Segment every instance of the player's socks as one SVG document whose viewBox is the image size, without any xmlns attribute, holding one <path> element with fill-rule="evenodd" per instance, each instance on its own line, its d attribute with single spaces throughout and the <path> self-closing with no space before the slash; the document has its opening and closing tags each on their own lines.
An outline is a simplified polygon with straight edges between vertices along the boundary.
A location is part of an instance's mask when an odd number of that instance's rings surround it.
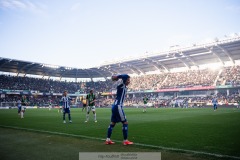
<svg viewBox="0 0 240 160">
<path fill-rule="evenodd" d="M 25 113 L 21 112 L 21 118 L 24 118 L 24 114 Z"/>
<path fill-rule="evenodd" d="M 94 121 L 97 122 L 96 116 L 96 112 L 94 115 Z"/>
<path fill-rule="evenodd" d="M 71 120 L 71 114 L 69 112 L 68 116 L 70 122 Z"/>
<path fill-rule="evenodd" d="M 63 113 L 63 119 L 65 122 L 65 113 Z"/>
<path fill-rule="evenodd" d="M 89 114 L 86 114 L 86 121 L 85 121 L 86 123 L 89 119 Z"/>
<path fill-rule="evenodd" d="M 126 140 L 128 136 L 128 124 L 123 124 L 122 129 L 124 140 Z"/>
<path fill-rule="evenodd" d="M 115 125 L 111 124 L 110 124 L 108 128 L 107 138 L 108 137 L 110 139 L 112 132 L 113 129 Z"/>
</svg>

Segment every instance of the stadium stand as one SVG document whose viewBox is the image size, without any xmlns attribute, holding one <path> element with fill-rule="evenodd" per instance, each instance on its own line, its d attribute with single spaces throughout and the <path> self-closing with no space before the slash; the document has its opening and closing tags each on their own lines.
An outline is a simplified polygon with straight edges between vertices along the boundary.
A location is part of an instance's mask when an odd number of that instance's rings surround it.
<svg viewBox="0 0 240 160">
<path fill-rule="evenodd" d="M 84 69 L 59 66 L 42 64 L 41 63 L 29 62 L 0 57 L 0 71 L 5 74 L 0 75 L 0 85 L 1 103 L 14 102 L 23 94 L 27 96 L 32 105 L 46 105 L 50 99 L 57 106 L 62 93 L 65 89 L 73 96 L 77 96 L 77 94 L 84 94 L 88 93 L 90 89 L 94 89 L 98 96 L 99 101 L 98 106 L 109 106 L 112 102 L 113 95 L 117 84 L 112 82 L 109 78 L 112 74 L 127 73 L 131 75 L 131 82 L 129 86 L 129 92 L 126 104 L 130 106 L 136 104 L 141 105 L 143 95 L 146 94 L 150 99 L 150 103 L 157 106 L 184 106 L 188 103 L 192 105 L 195 103 L 208 103 L 211 99 L 213 95 L 217 96 L 221 103 L 235 102 L 236 98 L 239 94 L 240 84 L 240 68 L 239 64 L 240 56 L 240 37 L 239 36 L 219 41 L 200 45 L 196 45 L 192 47 L 169 49 L 171 50 L 157 54 L 148 55 L 132 59 L 128 59 L 104 64 L 100 66 Z M 217 64 L 221 64 L 221 67 L 213 69 L 205 68 L 199 66 L 210 64 Z M 75 82 L 61 81 L 62 77 L 75 79 Z M 43 77 L 48 77 L 48 79 L 29 77 L 29 75 L 39 75 Z M 172 71 L 177 68 L 185 68 L 185 71 Z M 102 78 L 105 80 L 99 81 L 93 81 L 94 78 Z M 51 79 L 51 77 L 60 77 L 60 81 Z M 80 78 L 90 79 L 79 82 Z M 9 75 L 6 73 L 14 73 L 16 76 Z M 157 73 L 149 74 L 157 70 Z M 230 62 L 230 66 L 225 64 Z"/>
<path fill-rule="evenodd" d="M 217 81 L 217 85 L 225 85 L 238 86 L 240 83 L 240 78 L 239 73 L 240 66 L 234 66 L 230 67 L 225 67 L 221 69 L 212 71 L 208 69 L 200 70 L 191 70 L 183 72 L 156 74 L 131 77 L 131 84 L 128 89 L 133 92 L 149 90 L 155 91 L 160 89 L 173 88 L 189 88 L 197 86 L 215 86 L 214 82 Z M 113 82 L 109 80 L 105 81 L 91 82 L 80 83 L 70 82 L 61 82 L 57 81 L 40 79 L 25 77 L 16 77 L 12 76 L 0 75 L 0 88 L 3 90 L 22 90 L 35 91 L 39 93 L 43 92 L 52 93 L 60 93 L 65 90 L 69 90 L 69 93 L 74 93 L 80 91 L 83 93 L 88 93 L 89 90 L 93 88 L 95 92 L 99 93 L 108 92 L 112 92 L 112 89 L 115 88 Z M 206 103 L 211 102 L 211 96 L 207 97 L 195 97 L 191 98 L 187 97 L 184 98 L 180 97 L 172 96 L 172 98 L 168 100 L 164 100 L 156 94 L 148 94 L 150 99 L 150 103 L 165 106 L 172 106 L 173 104 L 180 107 L 184 106 L 184 102 L 188 101 L 190 103 L 196 102 L 199 103 Z M 54 96 L 38 96 L 36 97 L 32 96 L 28 96 L 29 101 L 32 105 L 43 106 L 48 104 L 51 98 L 52 103 L 56 105 L 59 104 L 60 97 Z M 233 93 L 227 95 L 226 91 L 223 93 L 216 94 L 218 98 L 221 103 L 230 102 L 234 103 L 236 101 L 235 98 L 238 94 L 238 90 L 234 89 Z M 136 97 L 131 96 L 127 97 L 126 104 L 130 106 L 134 104 L 142 105 L 142 100 L 143 94 L 138 95 L 134 96 Z M 21 97 L 14 95 L 6 95 L 5 97 L 0 99 L 0 102 L 15 102 Z M 112 97 L 108 98 L 102 96 L 100 106 L 107 106 L 111 105 L 112 101 Z M 216 76 L 221 72 L 220 76 Z M 180 102 L 179 104 L 176 102 Z"/>
</svg>

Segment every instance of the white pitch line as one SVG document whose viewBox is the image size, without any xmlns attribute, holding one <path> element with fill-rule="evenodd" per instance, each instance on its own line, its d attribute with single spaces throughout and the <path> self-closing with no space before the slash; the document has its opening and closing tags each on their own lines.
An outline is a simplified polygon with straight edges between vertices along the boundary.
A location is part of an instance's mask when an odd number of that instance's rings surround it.
<svg viewBox="0 0 240 160">
<path fill-rule="evenodd" d="M 134 143 L 134 145 L 148 147 L 161 149 L 171 151 L 178 151 L 187 153 L 198 154 L 206 155 L 210 156 L 226 158 L 236 159 L 240 159 L 240 157 L 232 156 L 228 155 L 224 155 L 212 153 L 200 151 L 189 150 L 176 148 L 172 148 L 160 146 L 153 145 L 147 144 L 138 143 Z M 61 135 L 75 137 L 85 138 L 87 139 L 100 140 L 105 141 L 105 139 L 101 138 L 87 136 L 81 135 L 77 135 L 73 134 L 65 133 L 50 131 L 41 130 L 26 128 L 17 127 L 13 126 L 0 125 L 0 127 L 14 129 L 30 131 L 44 133 L 54 134 L 57 135 Z M 122 143 L 122 141 L 114 140 L 115 142 Z"/>
</svg>

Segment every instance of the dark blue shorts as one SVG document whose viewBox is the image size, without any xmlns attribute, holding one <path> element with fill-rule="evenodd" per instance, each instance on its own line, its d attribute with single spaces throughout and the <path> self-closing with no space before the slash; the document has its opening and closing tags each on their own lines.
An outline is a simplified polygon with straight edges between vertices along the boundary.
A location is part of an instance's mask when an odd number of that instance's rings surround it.
<svg viewBox="0 0 240 160">
<path fill-rule="evenodd" d="M 63 108 L 63 113 L 66 114 L 64 113 L 69 113 L 70 115 L 70 109 L 68 108 Z"/>
<path fill-rule="evenodd" d="M 111 122 L 117 123 L 120 122 L 126 122 L 127 120 L 124 112 L 122 108 L 122 106 L 118 105 L 112 105 L 112 111 Z"/>
</svg>

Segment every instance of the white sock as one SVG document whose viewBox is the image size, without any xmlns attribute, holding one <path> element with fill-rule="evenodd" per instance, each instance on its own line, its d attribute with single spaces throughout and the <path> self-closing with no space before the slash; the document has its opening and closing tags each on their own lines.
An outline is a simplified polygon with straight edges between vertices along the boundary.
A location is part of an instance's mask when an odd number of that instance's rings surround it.
<svg viewBox="0 0 240 160">
<path fill-rule="evenodd" d="M 23 118 L 23 114 L 25 113 L 21 112 L 21 118 Z"/>
<path fill-rule="evenodd" d="M 94 119 L 96 122 L 96 112 L 94 115 Z"/>
<path fill-rule="evenodd" d="M 89 119 L 89 114 L 87 114 L 86 117 L 86 121 L 90 120 Z"/>
<path fill-rule="evenodd" d="M 106 141 L 110 141 L 110 138 L 107 138 Z"/>
</svg>

